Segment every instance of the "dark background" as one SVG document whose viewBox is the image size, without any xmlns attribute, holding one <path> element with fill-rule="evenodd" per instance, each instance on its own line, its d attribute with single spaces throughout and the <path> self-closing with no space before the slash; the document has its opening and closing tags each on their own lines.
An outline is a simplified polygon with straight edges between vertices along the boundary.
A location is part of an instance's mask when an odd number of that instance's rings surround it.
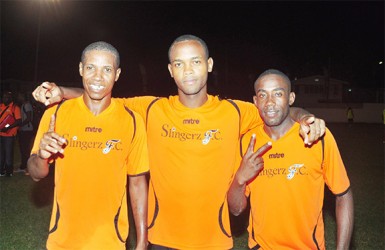
<svg viewBox="0 0 385 250">
<path fill-rule="evenodd" d="M 72 86 L 81 86 L 78 68 L 81 51 L 90 43 L 100 40 L 108 41 L 120 51 L 122 74 L 114 90 L 114 96 L 128 96 L 148 94 L 155 95 L 176 94 L 176 88 L 167 70 L 167 55 L 168 47 L 177 36 L 184 34 L 194 34 L 206 41 L 214 61 L 214 71 L 209 78 L 209 92 L 235 98 L 246 99 L 252 95 L 252 84 L 258 74 L 269 68 L 276 68 L 286 73 L 292 79 L 327 73 L 333 78 L 350 82 L 353 87 L 370 88 L 383 88 L 384 80 L 384 65 L 379 63 L 384 58 L 384 1 L 338 1 L 334 2 L 314 1 L 308 2 L 279 1 L 259 2 L 245 1 L 173 2 L 97 1 L 35 0 L 33 1 L 1 1 L 1 80 L 14 79 L 30 81 L 32 86 L 46 80 Z M 144 88 L 140 67 L 145 68 L 147 84 Z"/>
</svg>

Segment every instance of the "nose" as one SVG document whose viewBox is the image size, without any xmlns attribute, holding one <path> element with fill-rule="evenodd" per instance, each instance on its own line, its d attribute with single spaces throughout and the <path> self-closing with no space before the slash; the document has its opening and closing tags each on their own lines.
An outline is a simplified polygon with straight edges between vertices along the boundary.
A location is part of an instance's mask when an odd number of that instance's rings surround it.
<svg viewBox="0 0 385 250">
<path fill-rule="evenodd" d="M 275 102 L 274 96 L 270 95 L 267 96 L 266 105 L 268 106 L 272 106 L 276 103 Z"/>
<path fill-rule="evenodd" d="M 94 79 L 97 80 L 101 80 L 102 76 L 102 70 L 100 69 L 96 70 L 95 69 Z"/>
<path fill-rule="evenodd" d="M 192 74 L 193 70 L 192 71 L 192 66 L 190 64 L 186 64 L 184 68 L 184 73 L 185 75 L 189 75 Z"/>
</svg>

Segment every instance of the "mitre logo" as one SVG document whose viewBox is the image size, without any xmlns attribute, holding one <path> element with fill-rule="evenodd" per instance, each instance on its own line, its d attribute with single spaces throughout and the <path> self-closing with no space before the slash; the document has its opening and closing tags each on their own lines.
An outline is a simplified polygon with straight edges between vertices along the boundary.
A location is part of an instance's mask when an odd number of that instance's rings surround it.
<svg viewBox="0 0 385 250">
<path fill-rule="evenodd" d="M 190 118 L 192 119 L 184 119 L 183 122 L 184 125 L 188 124 L 192 124 L 190 125 L 195 124 L 199 124 L 200 122 L 200 120 L 198 119 L 194 119 Z"/>
<path fill-rule="evenodd" d="M 85 130 L 85 132 L 96 132 L 101 133 L 102 132 L 102 128 L 92 127 L 86 127 Z"/>
</svg>

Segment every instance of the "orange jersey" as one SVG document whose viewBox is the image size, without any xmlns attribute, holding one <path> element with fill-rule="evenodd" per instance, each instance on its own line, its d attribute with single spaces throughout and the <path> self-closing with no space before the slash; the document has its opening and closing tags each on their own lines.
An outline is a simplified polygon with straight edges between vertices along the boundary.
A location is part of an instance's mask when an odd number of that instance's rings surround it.
<svg viewBox="0 0 385 250">
<path fill-rule="evenodd" d="M 69 140 L 63 156 L 57 159 L 55 165 L 55 184 L 54 203 L 50 226 L 50 231 L 47 245 L 47 249 L 125 249 L 125 243 L 129 230 L 128 212 L 126 198 L 127 175 L 138 175 L 148 172 L 149 168 L 146 134 L 142 118 L 137 114 L 127 109 L 121 104 L 113 100 L 107 109 L 98 115 L 94 116 L 84 103 L 83 97 L 65 101 L 57 110 L 55 132 Z M 36 153 L 39 147 L 40 138 L 48 129 L 51 114 L 55 113 L 57 106 L 48 109 L 42 117 L 33 148 L 31 153 Z"/>
<path fill-rule="evenodd" d="M 1 103 L 0 106 L 0 113 L 2 113 L 4 111 L 3 115 L 0 118 L 0 122 L 4 120 L 6 116 L 10 114 L 11 115 L 13 114 L 15 120 L 20 119 L 21 119 L 21 114 L 20 107 L 16 105 L 13 102 L 9 104 L 8 109 L 7 106 L 5 104 Z M 4 132 L 0 132 L 0 136 L 7 137 L 16 136 L 17 132 L 19 127 L 14 127 Z"/>
<path fill-rule="evenodd" d="M 335 195 L 346 192 L 350 188 L 350 183 L 337 146 L 333 136 L 328 129 L 324 137 L 324 148 L 321 140 L 310 147 L 304 145 L 302 138 L 298 135 L 299 125 L 297 122 L 283 137 L 276 141 L 271 140 L 269 136 L 264 132 L 263 126 L 254 129 L 246 134 L 241 140 L 242 144 L 241 150 L 242 155 L 246 152 L 252 133 L 256 134 L 256 144 L 254 148 L 256 150 L 268 141 L 272 141 L 272 148 L 263 155 L 264 163 L 264 168 L 259 174 L 246 188 L 246 195 L 250 195 L 251 210 L 248 230 L 249 234 L 249 247 L 252 248 L 258 244 L 264 249 L 325 249 L 324 234 L 324 228 L 322 211 L 324 196 L 324 189 L 325 183 Z"/>
<path fill-rule="evenodd" d="M 150 162 L 149 213 L 149 241 L 154 244 L 180 249 L 232 249 L 232 241 L 229 222 L 228 208 L 226 196 L 231 180 L 236 157 L 238 140 L 241 133 L 245 133 L 250 127 L 262 122 L 254 105 L 247 102 L 222 100 L 213 96 L 208 96 L 208 100 L 203 106 L 196 108 L 187 108 L 179 102 L 178 96 L 172 96 L 168 98 L 162 98 L 152 103 L 155 97 L 138 97 L 123 100 L 127 106 L 138 112 L 145 118 L 148 140 Z"/>
</svg>

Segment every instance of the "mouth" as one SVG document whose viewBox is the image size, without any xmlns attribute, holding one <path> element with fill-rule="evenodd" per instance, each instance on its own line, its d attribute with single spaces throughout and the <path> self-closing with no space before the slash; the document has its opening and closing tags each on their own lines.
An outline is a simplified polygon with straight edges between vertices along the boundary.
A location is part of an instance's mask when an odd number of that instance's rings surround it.
<svg viewBox="0 0 385 250">
<path fill-rule="evenodd" d="M 276 116 L 279 112 L 280 111 L 272 110 L 268 110 L 263 113 L 265 113 L 267 117 L 272 117 Z"/>
<path fill-rule="evenodd" d="M 195 79 L 185 79 L 184 81 L 183 79 L 183 83 L 189 85 L 196 83 L 197 80 Z"/>
<path fill-rule="evenodd" d="M 91 90 L 96 91 L 100 91 L 104 89 L 106 87 L 99 85 L 91 84 L 89 85 Z"/>
</svg>

